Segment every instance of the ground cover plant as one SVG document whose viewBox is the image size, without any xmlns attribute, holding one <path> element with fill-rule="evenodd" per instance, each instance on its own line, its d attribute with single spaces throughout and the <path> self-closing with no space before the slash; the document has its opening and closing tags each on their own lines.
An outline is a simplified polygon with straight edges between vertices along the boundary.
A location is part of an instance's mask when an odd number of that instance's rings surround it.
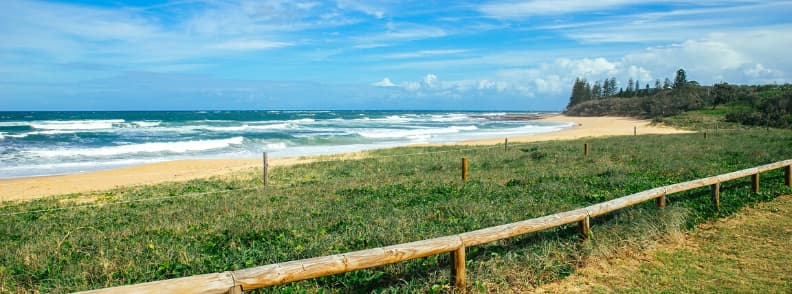
<svg viewBox="0 0 792 294">
<path fill-rule="evenodd" d="M 598 258 L 587 260 L 588 264 L 566 279 L 539 287 L 547 293 L 758 293 L 788 293 L 792 286 L 792 272 L 788 271 L 792 257 L 792 247 L 788 246 L 792 235 L 792 231 L 783 227 L 792 220 L 792 195 L 784 195 L 773 200 L 750 205 L 729 216 L 700 224 L 691 232 L 680 234 L 644 252 L 627 250 L 612 254 L 608 259 Z"/>
<path fill-rule="evenodd" d="M 515 144 L 485 147 L 448 146 L 396 148 L 371 152 L 370 159 L 320 162 L 271 169 L 271 186 L 262 189 L 259 171 L 228 177 L 113 190 L 99 193 L 76 194 L 18 203 L 4 203 L 0 210 L 0 292 L 67 292 L 224 271 L 376 247 L 448 235 L 523 220 L 581 207 L 660 186 L 792 158 L 792 131 L 751 129 L 715 134 L 648 135 Z M 518 291 L 567 276 L 584 263 L 587 257 L 628 247 L 639 250 L 672 231 L 689 228 L 703 221 L 730 214 L 747 204 L 768 200 L 792 190 L 783 185 L 782 170 L 762 174 L 762 192 L 751 193 L 749 178 L 724 183 L 720 211 L 713 208 L 706 189 L 671 195 L 664 210 L 647 203 L 592 220 L 592 240 L 581 243 L 572 225 L 467 249 L 469 291 Z M 449 290 L 449 256 L 443 255 L 264 289 L 258 292 L 444 292 Z M 460 158 L 464 156 L 470 161 L 470 181 L 460 181 Z M 583 157 L 583 142 L 591 143 L 591 155 Z"/>
</svg>

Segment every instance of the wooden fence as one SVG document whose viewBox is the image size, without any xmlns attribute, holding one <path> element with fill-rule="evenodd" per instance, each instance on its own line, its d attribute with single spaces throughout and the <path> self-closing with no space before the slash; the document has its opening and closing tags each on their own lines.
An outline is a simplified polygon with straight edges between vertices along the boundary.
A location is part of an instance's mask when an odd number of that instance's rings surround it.
<svg viewBox="0 0 792 294">
<path fill-rule="evenodd" d="M 785 183 L 792 188 L 792 159 L 715 176 L 674 184 L 652 189 L 582 208 L 518 222 L 442 237 L 346 253 L 267 265 L 246 269 L 201 275 L 88 291 L 82 293 L 235 293 L 302 280 L 332 275 L 445 253 L 450 253 L 452 259 L 451 270 L 455 288 L 465 291 L 465 248 L 577 222 L 580 232 L 584 237 L 588 236 L 590 219 L 605 214 L 650 200 L 655 198 L 657 207 L 664 207 L 666 195 L 710 186 L 713 204 L 718 206 L 720 202 L 720 183 L 736 179 L 751 176 L 753 191 L 759 192 L 759 173 L 785 167 Z"/>
</svg>

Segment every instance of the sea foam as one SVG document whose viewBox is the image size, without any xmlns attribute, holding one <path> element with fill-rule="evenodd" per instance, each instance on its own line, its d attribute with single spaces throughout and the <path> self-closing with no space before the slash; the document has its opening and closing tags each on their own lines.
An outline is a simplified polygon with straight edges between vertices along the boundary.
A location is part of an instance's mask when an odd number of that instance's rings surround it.
<svg viewBox="0 0 792 294">
<path fill-rule="evenodd" d="M 424 138 L 436 134 L 443 134 L 458 133 L 462 131 L 470 131 L 477 130 L 478 127 L 470 125 L 472 126 L 454 126 L 443 128 L 436 128 L 414 129 L 405 130 L 401 129 L 377 129 L 369 131 L 361 131 L 357 133 L 361 136 L 368 138 Z"/>
<path fill-rule="evenodd" d="M 52 130 L 87 130 L 108 129 L 112 129 L 114 124 L 124 123 L 124 119 L 115 119 L 111 120 L 78 120 L 56 121 L 40 121 L 28 124 L 35 129 Z"/>
<path fill-rule="evenodd" d="M 167 142 L 146 143 L 93 148 L 55 149 L 57 150 L 29 150 L 28 152 L 41 157 L 72 157 L 76 156 L 95 157 L 103 157 L 129 154 L 148 153 L 182 153 L 225 148 L 234 145 L 239 145 L 243 143 L 244 137 L 232 137 L 234 138 L 211 140 L 202 140 Z"/>
</svg>

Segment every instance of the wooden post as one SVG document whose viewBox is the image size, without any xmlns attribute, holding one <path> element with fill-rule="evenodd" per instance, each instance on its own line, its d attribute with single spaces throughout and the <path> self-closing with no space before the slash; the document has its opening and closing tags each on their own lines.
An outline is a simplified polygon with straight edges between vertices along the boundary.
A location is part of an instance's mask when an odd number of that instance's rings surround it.
<svg viewBox="0 0 792 294">
<path fill-rule="evenodd" d="M 265 152 L 263 152 L 263 175 L 262 173 L 263 186 L 267 186 L 268 184 L 268 154 L 265 150 Z"/>
<path fill-rule="evenodd" d="M 634 126 L 634 136 L 637 136 L 637 126 Z"/>
<path fill-rule="evenodd" d="M 462 179 L 463 181 L 467 181 L 468 177 L 468 159 L 465 157 L 463 157 L 462 160 Z"/>
<path fill-rule="evenodd" d="M 760 185 L 760 178 L 759 173 L 755 173 L 757 174 L 753 174 L 751 178 L 752 182 L 752 189 L 754 192 L 755 193 L 759 193 L 760 189 L 759 187 Z"/>
<path fill-rule="evenodd" d="M 586 143 L 584 145 L 584 156 L 588 156 L 589 152 L 589 145 L 590 144 Z"/>
<path fill-rule="evenodd" d="M 508 150 L 508 138 L 505 138 L 504 145 L 504 150 Z"/>
<path fill-rule="evenodd" d="M 240 285 L 238 286 L 234 286 L 229 289 L 228 294 L 243 294 L 242 286 Z"/>
<path fill-rule="evenodd" d="M 655 198 L 655 203 L 658 208 L 665 208 L 666 204 L 666 196 L 665 192 L 662 196 Z"/>
<path fill-rule="evenodd" d="M 785 182 L 788 187 L 792 187 L 792 165 L 789 165 L 785 167 Z"/>
<path fill-rule="evenodd" d="M 718 208 L 719 210 L 720 202 L 720 182 L 713 184 L 709 187 L 711 187 L 711 193 L 712 201 L 717 210 Z"/>
<path fill-rule="evenodd" d="M 588 240 L 590 235 L 590 217 L 586 216 L 584 219 L 578 222 L 578 232 L 580 237 L 585 240 Z"/>
<path fill-rule="evenodd" d="M 466 266 L 465 247 L 461 245 L 457 250 L 450 252 L 451 260 L 451 279 L 453 283 L 453 286 L 457 292 L 464 293 L 466 292 Z"/>
<path fill-rule="evenodd" d="M 704 131 L 704 138 L 707 139 L 707 133 L 708 132 Z"/>
</svg>

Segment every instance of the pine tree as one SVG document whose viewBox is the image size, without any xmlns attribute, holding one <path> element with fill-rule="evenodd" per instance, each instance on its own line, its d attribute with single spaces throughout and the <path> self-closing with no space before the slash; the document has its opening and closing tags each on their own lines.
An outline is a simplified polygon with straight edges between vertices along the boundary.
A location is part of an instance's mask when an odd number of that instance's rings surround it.
<svg viewBox="0 0 792 294">
<path fill-rule="evenodd" d="M 595 82 L 591 89 L 593 99 L 598 99 L 602 97 L 602 87 L 600 83 L 600 81 L 595 81 Z"/>
<path fill-rule="evenodd" d="M 608 90 L 608 96 L 615 96 L 617 93 L 616 89 L 617 85 L 617 83 L 615 77 L 611 77 L 610 80 L 610 87 Z"/>
<path fill-rule="evenodd" d="M 685 88 L 687 85 L 687 81 L 686 74 L 684 69 L 681 68 L 677 71 L 673 86 L 673 88 L 678 90 L 681 89 Z"/>
<path fill-rule="evenodd" d="M 569 103 L 567 107 L 568 108 L 572 106 L 583 102 L 589 99 L 591 95 L 590 91 L 590 87 L 585 79 L 576 78 L 576 79 L 573 85 Z"/>
<path fill-rule="evenodd" d="M 634 95 L 634 82 L 632 78 L 631 77 L 628 81 L 628 84 L 626 89 L 625 94 L 629 97 Z"/>
</svg>

